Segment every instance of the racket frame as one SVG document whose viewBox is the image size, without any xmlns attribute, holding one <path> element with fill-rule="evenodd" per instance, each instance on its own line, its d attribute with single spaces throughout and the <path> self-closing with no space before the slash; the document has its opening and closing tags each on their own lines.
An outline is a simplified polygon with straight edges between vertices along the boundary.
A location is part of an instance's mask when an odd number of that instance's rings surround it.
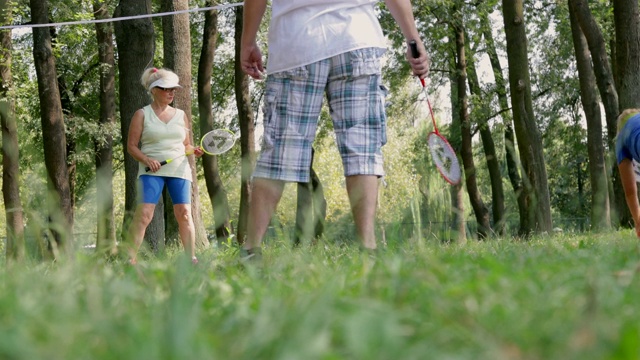
<svg viewBox="0 0 640 360">
<path fill-rule="evenodd" d="M 461 176 L 460 165 L 456 154 L 453 148 L 446 138 L 437 131 L 432 131 L 427 136 L 427 141 L 430 153 L 433 159 L 440 174 L 449 184 L 454 185 L 458 185 L 461 180 Z M 451 167 L 447 170 L 443 163 L 443 165 L 438 165 L 442 162 L 439 156 L 436 161 L 436 155 L 434 155 L 435 150 L 428 144 L 430 143 L 429 138 L 432 136 L 437 136 L 441 140 L 446 152 L 452 155 L 449 157 L 452 161 Z M 451 176 L 454 175 L 451 171 L 455 166 L 458 170 L 457 173 L 457 177 Z"/>
<path fill-rule="evenodd" d="M 234 145 L 239 136 L 227 129 L 215 129 L 210 131 L 203 135 L 200 141 L 200 148 L 205 153 L 209 155 L 220 155 L 225 153 L 231 149 Z M 210 152 L 204 145 L 205 139 L 212 134 L 229 134 L 231 142 L 228 146 L 223 149 L 225 150 Z"/>
</svg>

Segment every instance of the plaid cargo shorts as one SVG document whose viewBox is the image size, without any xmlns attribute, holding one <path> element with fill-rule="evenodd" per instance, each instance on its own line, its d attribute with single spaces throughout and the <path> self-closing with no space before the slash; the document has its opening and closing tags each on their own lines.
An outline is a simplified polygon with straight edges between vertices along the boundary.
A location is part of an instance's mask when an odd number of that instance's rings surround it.
<svg viewBox="0 0 640 360">
<path fill-rule="evenodd" d="M 308 182 L 311 159 L 311 148 L 315 138 L 318 121 L 325 93 L 327 98 L 345 176 L 358 175 L 384 175 L 381 147 L 386 143 L 386 117 L 384 107 L 386 90 L 381 83 L 381 67 L 380 63 L 381 49 L 367 48 L 348 52 L 298 68 L 269 75 L 267 79 L 264 108 L 264 132 L 261 153 L 252 176 L 294 182 Z"/>
</svg>

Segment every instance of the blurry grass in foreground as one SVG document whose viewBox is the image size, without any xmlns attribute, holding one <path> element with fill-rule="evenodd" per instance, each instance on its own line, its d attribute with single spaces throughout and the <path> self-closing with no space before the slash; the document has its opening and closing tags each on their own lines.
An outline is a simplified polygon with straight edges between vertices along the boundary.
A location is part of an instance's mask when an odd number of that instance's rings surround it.
<svg viewBox="0 0 640 360">
<path fill-rule="evenodd" d="M 146 259 L 136 269 L 119 262 L 109 263 L 81 254 L 71 263 L 27 265 L 0 271 L 0 359 L 588 359 L 640 359 L 640 250 L 638 240 L 628 231 L 605 234 L 566 235 L 516 242 L 511 240 L 469 241 L 465 246 L 407 242 L 396 246 L 390 238 L 390 247 L 373 260 L 354 248 L 327 244 L 293 250 L 283 245 L 265 249 L 263 271 L 239 267 L 234 249 L 210 251 L 200 254 L 201 263 L 193 268 L 178 251 L 159 258 Z"/>
</svg>

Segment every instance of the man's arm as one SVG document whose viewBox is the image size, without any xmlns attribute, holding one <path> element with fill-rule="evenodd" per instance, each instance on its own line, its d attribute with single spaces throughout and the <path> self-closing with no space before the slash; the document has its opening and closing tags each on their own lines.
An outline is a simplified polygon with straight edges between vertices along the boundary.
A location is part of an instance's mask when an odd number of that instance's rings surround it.
<svg viewBox="0 0 640 360">
<path fill-rule="evenodd" d="M 267 0 L 244 0 L 243 25 L 241 43 L 241 53 L 240 57 L 242 70 L 250 76 L 256 79 L 260 79 L 264 70 L 261 52 L 257 44 L 256 39 L 259 28 L 267 6 Z"/>
<path fill-rule="evenodd" d="M 384 0 L 391 14 L 400 28 L 407 42 L 407 48 L 406 57 L 412 67 L 413 73 L 421 78 L 428 76 L 429 66 L 429 57 L 420 38 L 416 25 L 410 0 Z M 411 40 L 415 40 L 420 54 L 419 58 L 413 58 L 408 44 Z"/>
<path fill-rule="evenodd" d="M 618 166 L 625 195 L 626 202 L 631 213 L 634 223 L 636 231 L 636 235 L 640 238 L 640 205 L 638 199 L 636 180 L 632 160 L 628 159 L 624 159 Z"/>
</svg>

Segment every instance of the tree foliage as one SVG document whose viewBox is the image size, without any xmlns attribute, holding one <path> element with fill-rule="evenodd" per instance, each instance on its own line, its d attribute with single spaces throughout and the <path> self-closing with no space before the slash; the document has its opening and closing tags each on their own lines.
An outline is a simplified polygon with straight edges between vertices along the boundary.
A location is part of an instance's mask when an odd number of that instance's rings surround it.
<svg viewBox="0 0 640 360">
<path fill-rule="evenodd" d="M 524 1 L 524 30 L 528 43 L 527 57 L 531 83 L 531 99 L 536 129 L 540 132 L 550 192 L 550 209 L 554 222 L 563 227 L 562 219 L 571 217 L 586 225 L 591 210 L 589 168 L 586 146 L 587 133 L 580 105 L 579 81 L 570 31 L 568 8 L 565 3 L 549 1 Z M 429 232 L 444 240 L 450 238 L 452 197 L 448 187 L 439 176 L 426 150 L 426 134 L 433 129 L 416 79 L 412 77 L 405 60 L 406 42 L 383 2 L 376 5 L 381 23 L 390 45 L 385 60 L 383 79 L 387 87 L 388 143 L 384 148 L 387 175 L 381 188 L 379 219 L 385 228 L 410 237 Z M 95 233 L 95 142 L 113 137 L 114 213 L 118 219 L 124 216 L 124 196 L 133 185 L 123 185 L 123 170 L 126 163 L 122 145 L 124 132 L 117 125 L 121 119 L 106 126 L 99 124 L 99 75 L 98 50 L 93 25 L 51 27 L 52 48 L 64 115 L 64 130 L 68 147 L 66 162 L 75 167 L 73 194 L 77 233 Z M 467 56 L 477 67 L 478 87 L 468 97 L 472 154 L 474 158 L 479 192 L 487 205 L 493 202 L 491 182 L 480 138 L 480 126 L 490 128 L 502 181 L 507 185 L 510 170 L 505 149 L 512 120 L 508 94 L 495 77 L 489 62 L 490 51 L 494 49 L 506 80 L 508 72 L 502 1 L 486 0 L 473 2 L 460 2 L 459 21 L 464 24 Z M 41 109 L 32 50 L 34 42 L 31 31 L 14 31 L 11 69 L 20 153 L 21 192 L 28 234 L 35 234 L 46 227 L 46 170 L 42 134 Z M 413 4 L 417 25 L 432 59 L 427 88 L 441 132 L 450 134 L 454 111 L 449 103 L 451 69 L 450 62 L 455 52 L 449 27 L 456 18 L 450 12 L 452 0 L 415 0 Z M 235 90 L 236 82 L 234 41 L 236 13 L 235 9 L 225 9 L 218 12 L 216 52 L 211 71 L 211 107 L 214 126 L 240 131 Z M 338 225 L 326 228 L 326 237 L 348 237 L 351 217 L 338 155 L 332 137 L 332 125 L 325 109 L 321 117 L 316 144 L 316 161 L 327 200 L 327 222 Z M 618 69 L 619 76 L 633 72 L 635 58 L 628 56 L 627 62 L 616 61 L 616 26 L 634 29 L 637 25 L 616 15 L 609 0 L 588 1 L 594 20 L 601 29 L 606 53 L 612 65 L 622 64 L 628 72 Z M 227 188 L 231 224 L 237 222 L 242 172 L 240 147 L 236 146 L 231 152 L 217 158 L 221 182 Z M 50 4 L 49 21 L 92 20 L 92 1 L 61 0 Z M 247 113 L 251 113 L 256 130 L 255 141 L 260 144 L 262 83 L 250 82 L 247 88 Z M 519 212 L 517 188 L 505 186 L 504 206 L 508 232 L 514 233 Z M 286 227 L 294 224 L 295 190 L 287 187 L 276 217 L 277 222 Z M 148 20 L 156 33 L 151 43 L 153 58 L 144 62 L 161 63 L 163 43 L 161 18 Z M 195 12 L 190 15 L 190 35 L 193 49 L 201 49 L 204 13 Z M 13 3 L 13 24 L 31 22 L 29 1 L 19 0 Z M 122 91 L 122 82 L 138 82 L 137 78 L 116 68 L 115 76 L 118 92 Z M 214 224 L 210 201 L 206 198 L 201 207 L 207 228 Z M 191 65 L 195 90 L 200 52 L 192 51 Z M 120 93 L 116 105 L 119 115 L 132 99 Z M 465 205 L 464 219 L 470 220 L 468 228 L 474 227 L 472 209 Z M 191 8 L 212 5 L 209 0 L 190 1 Z M 103 1 L 111 13 L 124 2 Z M 151 12 L 160 12 L 161 0 L 149 1 Z M 193 122 L 199 121 L 200 111 L 193 100 Z M 258 38 L 263 46 L 266 41 L 266 23 Z M 631 101 L 629 86 L 625 84 L 625 104 Z M 92 236 L 80 236 L 79 243 L 91 242 Z M 200 138 L 200 128 L 194 127 L 194 138 Z M 488 44 L 487 33 L 493 36 L 493 47 Z M 120 52 L 115 59 L 118 64 L 124 60 Z M 607 132 L 612 132 L 607 111 Z M 611 144 L 612 134 L 608 134 L 606 148 Z M 198 178 L 203 180 L 203 172 L 198 169 Z M 468 206 L 468 196 L 462 202 Z"/>
</svg>

